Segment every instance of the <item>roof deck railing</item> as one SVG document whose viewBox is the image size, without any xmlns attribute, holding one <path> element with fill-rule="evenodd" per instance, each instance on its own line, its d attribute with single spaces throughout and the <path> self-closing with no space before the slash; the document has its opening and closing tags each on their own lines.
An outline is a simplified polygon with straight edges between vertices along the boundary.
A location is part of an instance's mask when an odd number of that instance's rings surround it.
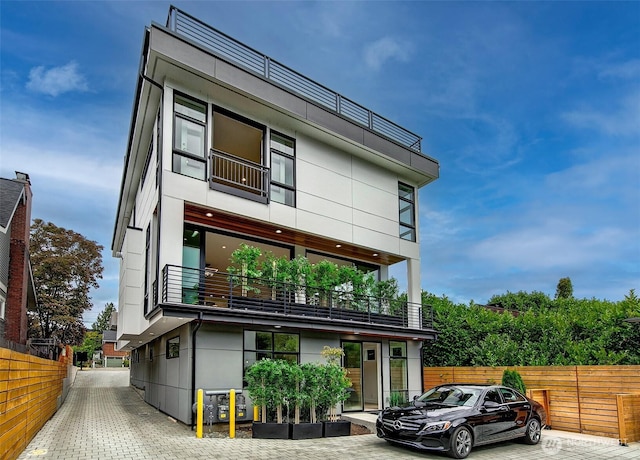
<svg viewBox="0 0 640 460">
<path fill-rule="evenodd" d="M 393 141 L 420 153 L 421 149 L 421 137 L 330 89 L 314 81 L 208 25 L 196 18 L 171 5 L 167 22 L 167 28 L 176 33 L 205 48 L 216 55 L 256 74 L 280 86 L 341 115 Z"/>
</svg>

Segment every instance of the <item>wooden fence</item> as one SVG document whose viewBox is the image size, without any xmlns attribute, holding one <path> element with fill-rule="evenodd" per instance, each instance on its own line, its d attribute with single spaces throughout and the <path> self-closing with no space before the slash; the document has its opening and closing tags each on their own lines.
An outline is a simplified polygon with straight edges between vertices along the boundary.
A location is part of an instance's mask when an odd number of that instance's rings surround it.
<svg viewBox="0 0 640 460">
<path fill-rule="evenodd" d="M 57 410 L 62 401 L 64 381 L 68 374 L 68 369 L 72 362 L 73 353 L 71 347 L 67 347 L 65 352 L 58 362 L 14 351 L 4 348 L 0 348 L 0 447 L 0 459 L 5 460 L 15 459 L 21 454 L 32 439 Z"/>
<path fill-rule="evenodd" d="M 424 367 L 423 372 L 425 390 L 441 383 L 459 382 L 488 383 L 500 383 L 504 369 L 518 370 L 527 388 L 535 391 L 531 394 L 547 397 L 551 427 L 567 431 L 617 438 L 623 443 L 640 440 L 640 366 L 559 366 L 533 367 Z M 534 390 L 547 390 L 539 393 Z"/>
</svg>

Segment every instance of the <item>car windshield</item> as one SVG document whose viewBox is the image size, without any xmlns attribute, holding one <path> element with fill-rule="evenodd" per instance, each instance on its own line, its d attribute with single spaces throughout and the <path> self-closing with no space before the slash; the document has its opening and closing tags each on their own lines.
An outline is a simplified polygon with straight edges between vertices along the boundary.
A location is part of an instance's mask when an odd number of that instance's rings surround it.
<svg viewBox="0 0 640 460">
<path fill-rule="evenodd" d="M 481 388 L 450 386 L 439 386 L 428 391 L 416 400 L 426 404 L 433 403 L 449 406 L 473 406 L 476 402 L 482 392 Z"/>
</svg>

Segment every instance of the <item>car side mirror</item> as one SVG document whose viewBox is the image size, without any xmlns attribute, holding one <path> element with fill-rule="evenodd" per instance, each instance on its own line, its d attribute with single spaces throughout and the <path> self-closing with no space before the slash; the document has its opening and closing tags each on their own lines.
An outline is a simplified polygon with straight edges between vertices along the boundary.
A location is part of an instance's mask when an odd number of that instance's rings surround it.
<svg viewBox="0 0 640 460">
<path fill-rule="evenodd" d="M 419 396 L 418 395 L 414 395 L 413 397 L 413 401 L 416 401 L 417 400 Z"/>
<path fill-rule="evenodd" d="M 494 401 L 489 401 L 491 400 L 487 401 L 484 401 L 483 406 L 482 406 L 485 410 L 492 411 L 498 410 L 501 406 L 502 405 Z"/>
</svg>

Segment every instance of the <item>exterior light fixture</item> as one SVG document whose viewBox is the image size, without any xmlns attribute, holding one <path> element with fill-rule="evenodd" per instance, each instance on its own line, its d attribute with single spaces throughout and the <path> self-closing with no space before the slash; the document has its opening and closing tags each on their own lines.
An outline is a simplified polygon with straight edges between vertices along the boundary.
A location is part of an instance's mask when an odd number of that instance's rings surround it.
<svg viewBox="0 0 640 460">
<path fill-rule="evenodd" d="M 204 215 L 207 217 L 209 217 L 209 218 L 213 216 L 214 215 L 210 212 L 208 212 Z"/>
<path fill-rule="evenodd" d="M 282 230 L 278 229 L 275 231 L 275 233 L 280 234 L 282 233 Z"/>
<path fill-rule="evenodd" d="M 340 248 L 343 246 L 340 244 L 336 244 L 336 248 Z"/>
</svg>

